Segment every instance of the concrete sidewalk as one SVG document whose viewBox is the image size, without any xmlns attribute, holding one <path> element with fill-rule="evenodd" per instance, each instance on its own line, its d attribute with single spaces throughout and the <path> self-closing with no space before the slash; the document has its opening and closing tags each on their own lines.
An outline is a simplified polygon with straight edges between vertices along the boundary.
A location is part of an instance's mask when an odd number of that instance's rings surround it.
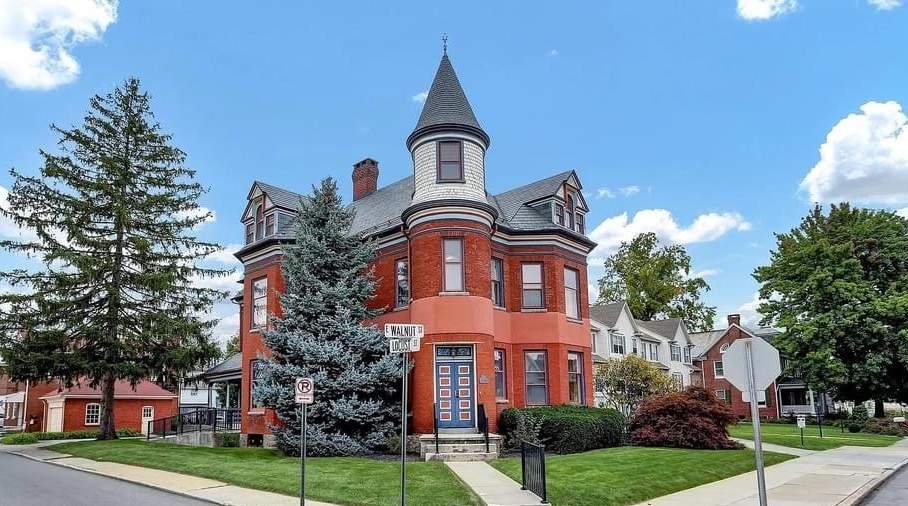
<svg viewBox="0 0 908 506">
<path fill-rule="evenodd" d="M 766 468 L 768 503 L 774 506 L 791 506 L 802 505 L 831 506 L 856 504 L 868 493 L 908 462 L 908 440 L 903 440 L 887 448 L 849 447 L 813 452 L 799 458 Z M 748 506 L 758 504 L 756 485 L 756 471 L 690 489 L 642 503 L 657 506 L 697 506 L 704 505 L 729 506 Z"/>
<path fill-rule="evenodd" d="M 216 504 L 234 506 L 299 506 L 299 498 L 280 494 L 233 486 L 223 482 L 176 473 L 110 462 L 101 462 L 67 455 L 44 448 L 62 441 L 51 441 L 34 445 L 12 446 L 0 445 L 0 451 L 37 461 L 113 478 L 210 502 Z M 306 504 L 312 506 L 336 506 L 328 503 L 306 500 Z"/>
<path fill-rule="evenodd" d="M 798 448 L 794 448 L 770 443 L 762 442 L 762 446 L 764 451 L 793 455 L 801 457 L 811 455 L 818 451 Z M 742 444 L 748 448 L 753 449 L 755 444 L 752 440 L 737 438 L 731 438 L 734 440 Z"/>
<path fill-rule="evenodd" d="M 519 484 L 506 475 L 502 473 L 485 462 L 446 462 L 446 464 L 458 477 L 462 481 L 478 495 L 486 506 L 535 506 L 540 504 L 540 498 L 528 491 L 522 490 Z"/>
</svg>

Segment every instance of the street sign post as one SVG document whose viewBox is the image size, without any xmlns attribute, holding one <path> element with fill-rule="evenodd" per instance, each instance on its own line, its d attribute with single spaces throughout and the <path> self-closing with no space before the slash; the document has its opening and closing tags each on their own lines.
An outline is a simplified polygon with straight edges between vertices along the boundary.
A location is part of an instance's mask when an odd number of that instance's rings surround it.
<svg viewBox="0 0 908 506">
<path fill-rule="evenodd" d="M 758 391 L 764 390 L 770 386 L 781 373 L 781 363 L 778 350 L 763 339 L 744 338 L 734 341 L 723 356 L 723 362 L 725 377 L 729 382 L 743 392 L 747 392 L 747 400 L 750 404 L 753 427 L 759 498 L 760 506 L 767 506 L 767 497 L 760 427 L 759 402 Z"/>
<path fill-rule="evenodd" d="M 401 412 L 402 420 L 401 437 L 400 441 L 401 447 L 401 486 L 400 501 L 401 506 L 406 506 L 406 460 L 407 438 L 407 401 L 408 353 L 420 351 L 420 340 L 424 337 L 424 326 L 420 324 L 393 324 L 389 323 L 384 326 L 384 335 L 389 338 L 390 353 L 398 353 L 402 355 L 402 407 Z"/>
<path fill-rule="evenodd" d="M 310 378 L 296 378 L 295 383 L 295 402 L 301 406 L 300 454 L 300 464 L 301 468 L 300 487 L 300 505 L 305 506 L 305 471 L 306 449 L 306 423 L 307 405 L 314 403 L 314 381 Z"/>
</svg>

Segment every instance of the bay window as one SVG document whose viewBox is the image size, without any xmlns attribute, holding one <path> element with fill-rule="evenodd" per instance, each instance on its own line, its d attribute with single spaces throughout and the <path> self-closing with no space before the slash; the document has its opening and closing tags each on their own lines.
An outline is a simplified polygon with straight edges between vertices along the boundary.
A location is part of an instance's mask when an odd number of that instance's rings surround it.
<svg viewBox="0 0 908 506">
<path fill-rule="evenodd" d="M 580 307 L 579 284 L 579 272 L 565 267 L 564 272 L 565 307 L 567 318 L 580 319 Z"/>
<path fill-rule="evenodd" d="M 444 239 L 443 244 L 444 268 L 444 291 L 449 292 L 460 292 L 464 291 L 463 251 L 463 239 Z"/>
<path fill-rule="evenodd" d="M 522 307 L 526 309 L 540 309 L 545 307 L 543 284 L 543 266 L 539 263 L 524 263 L 522 266 Z"/>
<path fill-rule="evenodd" d="M 545 351 L 527 351 L 525 354 L 525 374 L 526 396 L 526 403 L 528 406 L 539 405 L 545 405 L 548 403 L 547 388 L 547 363 Z"/>
</svg>

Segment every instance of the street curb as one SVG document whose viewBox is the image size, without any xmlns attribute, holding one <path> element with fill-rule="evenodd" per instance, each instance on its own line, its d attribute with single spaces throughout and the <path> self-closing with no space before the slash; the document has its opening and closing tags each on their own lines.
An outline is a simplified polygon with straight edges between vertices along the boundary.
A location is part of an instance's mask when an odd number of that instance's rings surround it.
<svg viewBox="0 0 908 506">
<path fill-rule="evenodd" d="M 34 461 L 69 469 L 95 475 L 143 486 L 147 488 L 156 490 L 184 497 L 202 502 L 224 506 L 232 506 L 232 504 L 227 502 L 219 502 L 195 496 L 184 492 L 176 491 L 159 486 L 112 475 L 105 474 L 100 472 L 77 467 L 57 462 L 54 460 L 45 460 L 24 454 L 11 451 L 6 451 L 9 455 L 14 455 Z M 66 458 L 73 458 L 74 456 L 66 454 Z M 229 485 L 225 483 L 224 486 Z"/>
<path fill-rule="evenodd" d="M 908 464 L 908 459 L 904 459 L 891 469 L 887 470 L 878 477 L 866 484 L 840 502 L 837 506 L 854 506 L 859 504 L 887 481 L 895 474 Z"/>
</svg>

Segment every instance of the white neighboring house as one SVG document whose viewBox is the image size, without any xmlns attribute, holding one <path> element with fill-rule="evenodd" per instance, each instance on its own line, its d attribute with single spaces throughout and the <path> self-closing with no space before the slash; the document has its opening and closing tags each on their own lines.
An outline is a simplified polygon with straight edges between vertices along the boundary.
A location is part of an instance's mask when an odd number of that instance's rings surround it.
<svg viewBox="0 0 908 506">
<path fill-rule="evenodd" d="M 681 319 L 672 319 L 647 322 L 635 319 L 624 301 L 607 304 L 590 306 L 591 339 L 594 364 L 602 363 L 612 358 L 620 358 L 630 354 L 635 354 L 649 361 L 675 379 L 681 387 L 692 385 L 692 372 L 697 370 L 692 361 L 691 351 L 692 347 L 686 326 Z M 602 392 L 596 391 L 595 396 L 596 406 L 605 406 L 605 398 Z"/>
<path fill-rule="evenodd" d="M 212 385 L 199 378 L 200 372 L 196 372 L 191 374 L 181 385 L 179 393 L 179 409 L 180 413 L 184 413 L 206 408 L 217 406 L 218 398 L 218 394 Z"/>
<path fill-rule="evenodd" d="M 636 322 L 642 332 L 644 340 L 655 339 L 659 340 L 657 360 L 663 367 L 667 367 L 667 372 L 681 388 L 694 384 L 693 375 L 698 369 L 693 363 L 692 349 L 694 346 L 690 339 L 688 330 L 685 323 L 679 318 L 661 320 Z M 652 356 L 647 358 L 652 360 Z"/>
</svg>

